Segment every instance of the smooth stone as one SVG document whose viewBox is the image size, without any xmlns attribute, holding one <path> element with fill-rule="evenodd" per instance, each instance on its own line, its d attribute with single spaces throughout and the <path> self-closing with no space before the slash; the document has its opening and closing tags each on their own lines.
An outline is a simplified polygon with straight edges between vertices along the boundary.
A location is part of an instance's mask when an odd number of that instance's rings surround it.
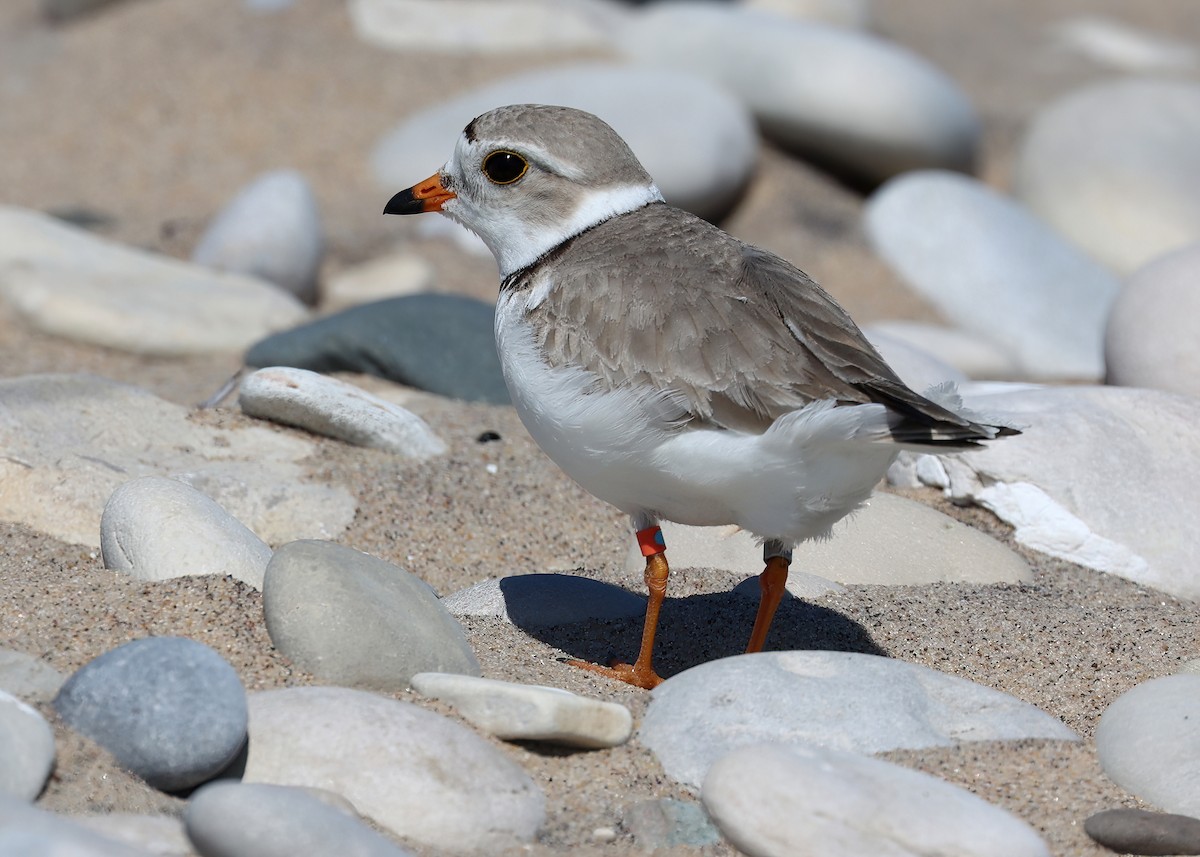
<svg viewBox="0 0 1200 857">
<path fill-rule="evenodd" d="M 360 812 L 387 830 L 418 843 L 452 852 L 481 851 L 493 853 L 533 840 L 545 816 L 545 799 L 540 789 L 516 763 L 466 727 L 416 706 L 363 691 L 330 687 L 304 687 L 258 692 L 250 696 L 250 741 L 244 781 L 319 787 L 343 794 Z"/>
<path fill-rule="evenodd" d="M 143 815 L 128 813 L 101 813 L 85 815 L 72 815 L 73 822 L 110 839 L 159 857 L 194 857 L 195 853 L 185 831 L 182 820 L 174 816 L 164 815 Z"/>
<path fill-rule="evenodd" d="M 173 477 L 202 492 L 271 544 L 306 537 L 337 538 L 355 517 L 356 499 L 343 489 L 308 482 L 306 461 L 316 449 L 312 441 L 263 427 L 211 427 L 195 423 L 188 408 L 166 401 L 140 389 L 93 376 L 81 375 L 34 375 L 0 381 L 0 519 L 22 523 L 70 543 L 101 548 L 100 519 L 113 491 L 131 479 L 148 475 Z"/>
<path fill-rule="evenodd" d="M 540 573 L 485 580 L 445 597 L 442 602 L 451 615 L 494 618 L 523 628 L 571 624 L 593 620 L 607 620 L 644 616 L 647 598 L 612 584 L 572 575 L 553 573 Z"/>
<path fill-rule="evenodd" d="M 262 590 L 264 572 L 272 555 L 271 547 L 209 497 L 182 482 L 157 476 L 146 476 L 128 481 L 116 489 L 105 506 L 100 524 L 102 557 L 106 568 L 126 572 L 140 580 L 164 580 L 178 577 L 210 574 L 229 575 L 257 589 Z"/>
<path fill-rule="evenodd" d="M 1043 387 L 967 397 L 967 405 L 987 415 L 1022 425 L 1022 434 L 969 451 L 940 457 L 948 483 L 945 493 L 956 502 L 982 505 L 1015 528 L 1015 539 L 1029 548 L 1146 585 L 1181 598 L 1200 599 L 1200 542 L 1180 536 L 1192 531 L 1200 515 L 1200 485 L 1193 476 L 1200 471 L 1200 400 L 1156 391 L 1114 387 Z"/>
<path fill-rule="evenodd" d="M 299 301 L 264 281 L 242 275 L 216 272 L 188 263 L 123 246 L 29 210 L 0 206 L 0 296 L 21 318 L 40 331 L 80 341 L 146 355 L 169 356 L 240 350 L 271 332 L 297 324 L 307 315 Z"/>
<path fill-rule="evenodd" d="M 1200 717 L 1196 717 L 1200 691 L 1200 675 L 1176 674 L 1151 680 L 1135 686 L 1112 702 L 1101 716 L 1095 735 L 1097 755 L 1105 773 L 1118 785 L 1149 803 L 1168 812 L 1200 817 Z"/>
<path fill-rule="evenodd" d="M 1200 240 L 1200 83 L 1182 80 L 1128 78 L 1098 84 L 1076 91 L 1044 108 L 1034 118 L 1019 151 L 1014 174 L 1015 193 L 1035 214 L 1118 273 L 1128 274 L 1161 255 Z"/>
<path fill-rule="evenodd" d="M 802 21 L 820 23 L 858 29 L 870 28 L 872 15 L 870 0 L 740 0 L 740 5 L 747 8 Z"/>
<path fill-rule="evenodd" d="M 60 717 L 72 728 L 109 750 L 121 765 L 156 788 L 169 792 L 189 788 L 216 776 L 239 754 L 247 735 L 247 698 L 236 671 L 212 648 L 183 637 L 147 637 L 124 644 L 90 661 L 67 680 L 53 704 Z"/>
<path fill-rule="evenodd" d="M 661 849 L 685 846 L 700 848 L 717 844 L 720 840 L 720 834 L 702 807 L 698 803 L 667 798 L 640 801 L 625 809 L 622 816 L 622 826 L 633 838 L 641 850 L 656 853 Z"/>
<path fill-rule="evenodd" d="M 1022 377 L 1018 361 L 1010 351 L 978 334 L 955 328 L 918 322 L 894 320 L 864 325 L 863 330 L 874 344 L 879 336 L 905 343 L 930 355 L 971 379 L 1013 380 Z"/>
<path fill-rule="evenodd" d="M 389 691 L 404 690 L 415 673 L 433 671 L 480 675 L 480 666 L 460 625 L 451 617 L 426 582 L 389 562 L 331 542 L 307 540 L 292 542 L 279 548 L 268 565 L 263 585 L 263 608 L 267 629 L 273 643 L 286 657 L 316 676 L 342 685 Z"/>
<path fill-rule="evenodd" d="M 944 780 L 891 763 L 828 747 L 767 743 L 735 750 L 715 763 L 704 781 L 701 800 L 721 831 L 738 850 L 752 857 L 785 857 L 802 854 L 819 854 L 823 857 L 859 857 L 870 854 L 891 857 L 924 857 L 953 854 L 957 857 L 1049 857 L 1050 851 L 1035 831 L 1021 819 Z"/>
<path fill-rule="evenodd" d="M 322 308 L 326 310 L 340 310 L 366 303 L 429 291 L 435 283 L 435 273 L 432 265 L 420 257 L 404 252 L 395 252 L 343 270 L 331 276 L 322 290 Z"/>
<path fill-rule="evenodd" d="M 916 391 L 920 392 L 947 382 L 962 383 L 968 380 L 967 375 L 930 352 L 886 332 L 864 330 L 870 342 L 905 384 Z"/>
<path fill-rule="evenodd" d="M 444 164 L 466 125 L 475 117 L 501 105 L 523 103 L 564 104 L 593 113 L 620 133 L 654 180 L 668 202 L 710 220 L 729 212 L 753 174 L 759 144 L 754 122 L 746 108 L 723 89 L 702 78 L 673 70 L 588 63 L 546 68 L 498 81 L 407 117 L 378 143 L 371 157 L 372 172 L 380 186 L 391 192 L 413 185 L 413 165 L 426 164 L 427 174 Z"/>
<path fill-rule="evenodd" d="M 1138 809 L 1121 808 L 1102 811 L 1092 815 L 1085 820 L 1084 829 L 1088 836 L 1105 847 L 1123 854 L 1148 855 L 1179 855 L 1200 854 L 1200 819 L 1175 814 L 1161 813 Z"/>
<path fill-rule="evenodd" d="M 0 647 L 0 689 L 27 702 L 38 703 L 51 701 L 67 677 L 44 661 L 25 653 Z"/>
<path fill-rule="evenodd" d="M 400 297 L 358 306 L 257 342 L 247 353 L 244 360 L 249 367 L 290 366 L 325 373 L 358 371 L 452 398 L 506 405 L 510 401 L 494 346 L 494 306 L 462 295 L 425 294 Z"/>
<path fill-rule="evenodd" d="M 273 283 L 305 303 L 316 303 L 317 281 L 324 254 L 325 239 L 315 195 L 304 176 L 293 170 L 276 170 L 261 175 L 245 187 L 214 217 L 194 249 L 191 260 L 196 264 L 218 270 L 247 275 Z"/>
<path fill-rule="evenodd" d="M 136 848 L 97 833 L 67 816 L 41 810 L 25 801 L 0 794 L 0 857 L 160 857 L 147 851 Z"/>
<path fill-rule="evenodd" d="M 831 539 L 805 542 L 795 548 L 791 569 L 841 584 L 914 585 L 938 582 L 986 583 L 1031 581 L 1034 577 L 1027 563 L 1011 550 L 993 538 L 915 500 L 877 491 L 862 508 L 834 525 Z M 757 575 L 763 571 L 762 552 L 749 532 L 716 527 L 693 527 L 661 522 L 669 562 L 676 568 L 719 568 L 746 575 Z M 626 559 L 626 569 L 641 570 L 646 562 L 635 544 Z"/>
<path fill-rule="evenodd" d="M 1196 67 L 1200 59 L 1196 48 L 1186 42 L 1160 36 L 1134 27 L 1120 20 L 1100 15 L 1076 15 L 1058 22 L 1051 27 L 1050 34 L 1057 49 L 1080 55 L 1107 68 L 1130 73 L 1146 73 L 1189 70 Z"/>
<path fill-rule="evenodd" d="M 1057 719 L 1008 694 L 914 664 L 873 655 L 826 651 L 787 651 L 741 655 L 708 662 L 673 676 L 655 688 L 636 738 L 654 753 L 669 778 L 698 789 L 712 763 L 737 747 L 766 742 L 796 745 L 816 744 L 842 750 L 870 754 L 892 750 L 955 746 L 962 742 L 1037 739 L 1076 741 L 1079 737 Z"/>
<path fill-rule="evenodd" d="M 1110 311 L 1105 338 L 1105 355 L 1108 384 L 1152 388 L 1200 398 L 1200 342 L 1195 321 L 1200 315 L 1200 242 L 1153 261 L 1126 280 Z"/>
<path fill-rule="evenodd" d="M 1103 333 L 1110 306 L 1120 288 L 1118 281 L 1108 270 L 1060 237 L 1017 203 L 1004 197 L 977 180 L 949 172 L 925 171 L 904 175 L 886 184 L 868 200 L 863 219 L 873 247 L 898 274 L 952 323 L 1011 352 L 1023 378 L 1097 380 L 1103 376 Z"/>
<path fill-rule="evenodd" d="M 617 45 L 632 61 L 651 63 L 704 77 L 734 93 L 751 110 L 765 136 L 779 145 L 863 181 L 876 184 L 904 171 L 928 168 L 972 170 L 980 138 L 980 121 L 968 98 L 947 75 L 922 58 L 896 44 L 856 30 L 797 21 L 751 9 L 694 1 L 650 5 L 625 28 Z"/>
<path fill-rule="evenodd" d="M 353 816 L 326 803 L 302 788 L 255 783 L 217 782 L 203 786 L 189 800 L 184 815 L 188 835 L 202 857 L 294 857 L 298 855 L 338 855 L 342 857 L 403 857 L 410 854 Z"/>
<path fill-rule="evenodd" d="M 34 800 L 42 790 L 53 768 L 56 754 L 53 730 L 43 717 L 35 709 L 8 693 L 0 690 L 0 794 L 30 801 Z"/>
<path fill-rule="evenodd" d="M 445 673 L 425 672 L 412 676 L 411 687 L 423 696 L 440 700 L 453 706 L 458 714 L 484 732 L 506 740 L 529 740 L 589 749 L 614 747 L 626 743 L 632 732 L 632 715 L 626 706 L 583 697 L 557 688 L 530 685 Z"/>
</svg>

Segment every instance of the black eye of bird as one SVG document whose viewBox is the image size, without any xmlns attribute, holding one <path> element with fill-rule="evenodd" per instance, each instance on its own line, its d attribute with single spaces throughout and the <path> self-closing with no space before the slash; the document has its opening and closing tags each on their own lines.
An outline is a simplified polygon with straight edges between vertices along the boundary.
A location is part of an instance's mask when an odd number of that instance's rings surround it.
<svg viewBox="0 0 1200 857">
<path fill-rule="evenodd" d="M 503 185 L 512 183 L 520 179 L 528 169 L 528 162 L 518 154 L 504 150 L 497 150 L 488 155 L 483 161 L 482 168 L 485 175 L 494 183 Z"/>
</svg>

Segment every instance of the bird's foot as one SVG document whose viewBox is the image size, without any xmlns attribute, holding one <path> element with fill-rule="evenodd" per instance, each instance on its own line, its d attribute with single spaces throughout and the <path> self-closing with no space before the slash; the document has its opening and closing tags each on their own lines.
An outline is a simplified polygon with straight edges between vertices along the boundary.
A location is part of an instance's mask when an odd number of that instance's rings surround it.
<svg viewBox="0 0 1200 857">
<path fill-rule="evenodd" d="M 599 674 L 609 678 L 649 690 L 662 683 L 664 679 L 658 675 L 650 665 L 644 664 L 615 663 L 607 667 L 586 661 L 578 660 L 569 660 L 568 665 Z"/>
</svg>

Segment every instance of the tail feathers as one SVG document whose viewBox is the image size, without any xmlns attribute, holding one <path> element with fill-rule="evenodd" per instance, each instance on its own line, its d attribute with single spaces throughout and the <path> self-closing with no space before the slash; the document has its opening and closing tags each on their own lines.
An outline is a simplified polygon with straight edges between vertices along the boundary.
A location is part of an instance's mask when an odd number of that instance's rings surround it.
<svg viewBox="0 0 1200 857">
<path fill-rule="evenodd" d="M 953 382 L 946 382 L 929 388 L 923 396 L 900 384 L 877 387 L 871 392 L 890 410 L 889 431 L 894 442 L 919 447 L 936 446 L 941 451 L 979 447 L 981 442 L 1022 433 L 1019 428 L 1002 419 L 975 411 L 965 406 Z"/>
</svg>

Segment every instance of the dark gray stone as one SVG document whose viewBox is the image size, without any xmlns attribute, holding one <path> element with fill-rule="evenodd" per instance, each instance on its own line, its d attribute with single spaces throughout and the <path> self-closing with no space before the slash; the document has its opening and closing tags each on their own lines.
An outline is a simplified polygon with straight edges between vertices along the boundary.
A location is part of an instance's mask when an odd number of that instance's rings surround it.
<svg viewBox="0 0 1200 857">
<path fill-rule="evenodd" d="M 70 677 L 54 700 L 54 707 L 67 724 L 111 751 L 119 763 L 154 786 L 167 791 L 181 790 L 213 778 L 233 760 L 246 740 L 248 715 L 245 693 L 235 670 L 212 649 L 200 643 L 182 637 L 150 637 L 127 643 L 94 659 Z"/>
<path fill-rule="evenodd" d="M 1200 819 L 1182 815 L 1154 812 L 1137 809 L 1113 809 L 1097 813 L 1084 820 L 1084 831 L 1095 841 L 1117 852 L 1140 855 L 1200 855 Z"/>
<path fill-rule="evenodd" d="M 456 399 L 502 404 L 510 402 L 494 344 L 494 307 L 487 303 L 458 295 L 424 294 L 393 298 L 365 304 L 265 338 L 250 348 L 244 360 L 250 367 L 288 366 L 320 372 L 350 371 L 369 374 Z"/>
</svg>

